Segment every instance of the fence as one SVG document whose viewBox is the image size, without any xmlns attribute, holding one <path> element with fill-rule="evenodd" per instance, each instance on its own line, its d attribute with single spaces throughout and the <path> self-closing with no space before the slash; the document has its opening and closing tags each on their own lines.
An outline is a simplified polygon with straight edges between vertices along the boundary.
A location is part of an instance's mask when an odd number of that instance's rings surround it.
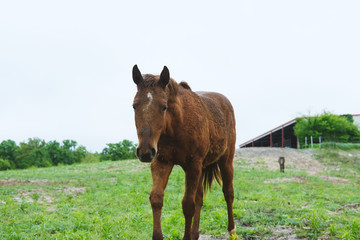
<svg viewBox="0 0 360 240">
<path fill-rule="evenodd" d="M 335 137 L 325 137 L 321 136 L 317 137 L 309 136 L 311 137 L 305 136 L 303 140 L 304 141 L 299 141 L 299 137 L 298 140 L 298 148 L 315 148 L 330 147 L 335 148 L 339 146 L 344 146 L 344 144 L 353 145 L 354 145 L 355 149 L 360 147 L 360 138 L 354 138 L 350 141 L 345 141 L 341 138 L 339 139 Z"/>
</svg>

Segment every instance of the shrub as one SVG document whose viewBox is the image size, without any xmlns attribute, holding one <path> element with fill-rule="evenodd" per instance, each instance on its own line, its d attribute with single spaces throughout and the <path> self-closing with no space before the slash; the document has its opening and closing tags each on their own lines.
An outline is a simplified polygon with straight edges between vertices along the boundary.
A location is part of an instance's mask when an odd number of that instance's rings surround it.
<svg viewBox="0 0 360 240">
<path fill-rule="evenodd" d="M 90 152 L 86 153 L 84 158 L 82 160 L 83 163 L 91 163 L 100 162 L 100 157 L 98 153 L 88 153 Z"/>
<path fill-rule="evenodd" d="M 9 161 L 8 160 L 0 159 L 0 170 L 7 170 L 11 169 L 11 166 Z"/>
<path fill-rule="evenodd" d="M 113 143 L 115 144 L 110 143 L 106 145 L 109 147 L 103 149 L 101 153 L 101 160 L 110 160 L 114 161 L 128 159 L 134 159 L 137 145 L 132 142 L 128 140 L 124 140 L 117 143 Z"/>
<path fill-rule="evenodd" d="M 314 139 L 318 139 L 321 135 L 323 141 L 336 142 L 344 142 L 342 143 L 351 142 L 360 142 L 360 132 L 358 128 L 353 124 L 353 119 L 348 116 L 349 115 L 341 116 L 337 115 L 325 112 L 319 116 L 313 117 L 306 117 L 297 119 L 296 124 L 294 128 L 294 134 L 298 137 L 300 142 L 304 142 L 305 137 L 310 137 L 311 135 Z"/>
<path fill-rule="evenodd" d="M 17 156 L 17 155 L 19 148 L 20 147 L 16 145 L 15 141 L 8 139 L 10 140 L 5 140 L 0 143 L 0 158 L 3 159 L 7 160 L 10 162 L 12 170 L 18 167 Z"/>
</svg>

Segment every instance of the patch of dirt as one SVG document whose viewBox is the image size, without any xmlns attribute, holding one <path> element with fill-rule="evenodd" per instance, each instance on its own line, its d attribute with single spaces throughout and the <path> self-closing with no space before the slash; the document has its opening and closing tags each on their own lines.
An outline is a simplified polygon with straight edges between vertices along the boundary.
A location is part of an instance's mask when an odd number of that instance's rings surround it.
<svg viewBox="0 0 360 240">
<path fill-rule="evenodd" d="M 17 185 L 21 185 L 21 181 L 16 179 L 4 179 L 0 180 L 0 186 L 10 186 Z"/>
<path fill-rule="evenodd" d="M 73 196 L 77 196 L 81 194 L 84 194 L 86 192 L 86 188 L 84 187 L 80 187 L 74 186 L 76 187 L 70 187 L 58 188 L 58 190 L 63 191 L 68 194 L 72 195 Z"/>
<path fill-rule="evenodd" d="M 13 199 L 19 203 L 24 202 L 34 202 L 36 201 L 40 203 L 52 203 L 55 199 L 55 198 L 45 195 L 45 191 L 41 189 L 33 189 L 31 190 L 22 190 L 18 191 L 18 195 L 13 198 Z"/>
<path fill-rule="evenodd" d="M 276 226 L 273 228 L 269 229 L 272 233 L 273 234 L 266 239 L 273 240 L 297 240 L 300 238 L 297 238 L 296 234 L 293 228 L 285 226 Z M 211 235 L 207 235 L 203 234 L 205 235 L 200 235 L 199 240 L 227 240 L 228 238 L 228 236 L 223 236 L 215 237 Z M 245 228 L 254 229 L 252 228 L 254 227 L 248 226 Z"/>
<path fill-rule="evenodd" d="M 277 226 L 272 229 L 271 228 L 272 234 L 273 235 L 268 238 L 270 240 L 295 240 L 299 239 L 297 238 L 293 228 L 291 228 L 284 226 Z"/>
<path fill-rule="evenodd" d="M 30 190 L 20 190 L 18 191 L 18 195 L 13 198 L 13 199 L 19 203 L 24 202 L 34 202 L 36 201 L 40 203 L 51 203 L 55 201 L 55 198 L 47 195 L 46 196 L 46 192 L 42 189 L 34 189 Z M 58 191 L 62 191 L 69 195 L 76 196 L 77 196 L 86 192 L 86 188 L 84 187 L 66 187 L 62 188 L 57 188 Z"/>
<path fill-rule="evenodd" d="M 211 235 L 207 235 L 203 234 L 205 235 L 200 235 L 198 240 L 227 240 L 228 238 L 224 236 L 221 236 L 215 237 Z"/>
<path fill-rule="evenodd" d="M 51 206 L 47 207 L 46 211 L 47 209 L 47 212 L 56 212 L 57 210 L 58 209 L 54 206 Z"/>
<path fill-rule="evenodd" d="M 245 163 L 249 167 L 255 167 L 257 168 L 266 167 L 271 170 L 280 170 L 278 161 L 279 157 L 285 157 L 285 172 L 293 169 L 306 171 L 310 175 L 319 175 L 324 171 L 325 167 L 319 162 L 314 158 L 311 150 L 301 150 L 285 148 L 277 148 L 259 147 L 254 148 L 242 148 L 237 150 L 235 158 L 235 164 L 237 161 L 239 166 L 241 163 Z"/>
<path fill-rule="evenodd" d="M 289 182 L 295 182 L 299 183 L 304 182 L 308 179 L 307 178 L 302 176 L 295 176 L 290 178 L 284 177 L 285 178 L 280 178 L 265 180 L 264 183 L 272 183 Z"/>
<path fill-rule="evenodd" d="M 349 182 L 349 179 L 342 178 L 329 176 L 323 176 L 325 175 L 319 177 L 322 179 L 322 180 L 331 182 L 337 184 L 351 184 L 358 185 L 357 183 L 353 183 Z"/>
<path fill-rule="evenodd" d="M 103 180 L 105 180 L 111 182 L 117 182 L 117 178 L 115 177 L 111 177 L 113 178 L 107 178 Z"/>
<path fill-rule="evenodd" d="M 138 165 L 128 171 L 129 172 L 137 172 L 138 171 L 146 168 L 149 167 L 149 164 L 140 164 L 142 165 Z"/>
<path fill-rule="evenodd" d="M 0 186 L 20 186 L 31 185 L 44 186 L 60 184 L 62 184 L 65 182 L 51 182 L 46 179 L 28 179 L 24 180 L 14 179 L 9 178 L 11 179 L 1 179 L 0 182 Z"/>
<path fill-rule="evenodd" d="M 349 209 L 360 212 L 360 203 L 356 203 L 352 204 L 349 204 L 345 205 L 342 207 L 336 210 L 336 212 L 342 212 L 346 210 L 344 209 Z"/>
</svg>

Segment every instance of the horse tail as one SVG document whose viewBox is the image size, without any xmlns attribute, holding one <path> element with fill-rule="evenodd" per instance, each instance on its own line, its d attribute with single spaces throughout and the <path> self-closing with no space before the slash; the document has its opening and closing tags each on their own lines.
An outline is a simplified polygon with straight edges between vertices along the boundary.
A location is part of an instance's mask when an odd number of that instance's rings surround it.
<svg viewBox="0 0 360 240">
<path fill-rule="evenodd" d="M 203 170 L 203 186 L 204 194 L 206 194 L 207 190 L 211 191 L 211 186 L 214 179 L 215 179 L 221 187 L 222 183 L 221 185 L 222 180 L 218 163 L 217 162 L 208 166 L 204 169 Z"/>
</svg>

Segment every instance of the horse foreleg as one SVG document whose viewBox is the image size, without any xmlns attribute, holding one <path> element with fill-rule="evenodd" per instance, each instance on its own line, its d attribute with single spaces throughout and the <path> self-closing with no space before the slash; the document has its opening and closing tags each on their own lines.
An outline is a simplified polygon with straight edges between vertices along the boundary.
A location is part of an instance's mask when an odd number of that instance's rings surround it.
<svg viewBox="0 0 360 240">
<path fill-rule="evenodd" d="M 185 217 L 185 225 L 184 240 L 191 240 L 191 226 L 195 211 L 195 197 L 198 186 L 198 183 L 201 176 L 201 167 L 197 168 L 199 169 L 193 167 L 189 167 L 186 172 L 185 189 L 185 193 L 182 202 L 183 213 Z"/>
<path fill-rule="evenodd" d="M 165 164 L 158 161 L 154 160 L 151 165 L 151 170 L 153 182 L 153 186 L 150 195 L 150 202 L 152 207 L 153 215 L 153 240 L 162 240 L 163 238 L 161 227 L 161 210 L 163 205 L 163 201 L 164 193 L 171 171 L 172 171 L 173 165 Z"/>
<path fill-rule="evenodd" d="M 203 188 L 202 181 L 203 177 L 201 177 L 198 182 L 198 185 L 195 200 L 195 209 L 193 221 L 192 230 L 192 239 L 195 240 L 199 238 L 199 233 L 200 215 L 201 209 L 203 205 Z"/>
</svg>

